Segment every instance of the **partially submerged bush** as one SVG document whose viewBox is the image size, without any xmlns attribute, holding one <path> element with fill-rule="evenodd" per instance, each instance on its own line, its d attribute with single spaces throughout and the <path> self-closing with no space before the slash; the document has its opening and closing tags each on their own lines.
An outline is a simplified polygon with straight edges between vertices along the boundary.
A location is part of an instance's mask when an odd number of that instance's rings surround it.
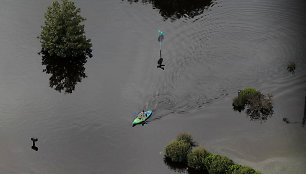
<svg viewBox="0 0 306 174">
<path fill-rule="evenodd" d="M 186 162 L 187 160 L 187 155 L 190 151 L 192 147 L 190 144 L 184 141 L 180 140 L 181 141 L 173 141 L 169 144 L 166 146 L 165 151 L 165 157 L 169 158 L 174 162 Z"/>
<path fill-rule="evenodd" d="M 245 105 L 248 104 L 249 99 L 253 98 L 252 97 L 256 95 L 261 94 L 260 92 L 253 88 L 246 88 L 242 90 L 238 95 L 238 96 L 233 99 L 233 103 L 234 109 L 240 110 L 238 109 L 241 108 L 240 111 L 244 109 Z"/>
<path fill-rule="evenodd" d="M 232 160 L 225 156 L 212 154 L 209 152 L 202 146 L 192 149 L 190 142 L 193 142 L 191 136 L 191 135 L 184 133 L 177 136 L 177 141 L 173 141 L 165 147 L 165 155 L 164 162 L 171 168 L 178 171 L 184 171 L 188 167 L 188 172 L 196 172 L 207 173 L 207 170 L 211 174 L 262 174 L 247 166 L 242 166 L 238 164 L 234 164 L 233 160 Z"/>
<path fill-rule="evenodd" d="M 253 169 L 247 166 L 242 166 L 238 164 L 233 164 L 235 165 L 230 166 L 229 171 L 228 173 L 233 174 L 261 174 L 261 172 L 256 171 Z"/>
<path fill-rule="evenodd" d="M 194 149 L 188 154 L 187 158 L 188 166 L 194 169 L 198 170 L 202 170 L 206 169 L 205 164 L 204 166 L 203 160 L 208 156 L 212 154 L 206 150 L 203 146 L 201 146 Z"/>
<path fill-rule="evenodd" d="M 272 115 L 274 111 L 273 110 L 272 99 L 272 95 L 269 94 L 266 96 L 262 94 L 256 94 L 253 98 L 249 99 L 248 108 L 246 112 L 252 118 L 250 119 L 263 120 L 267 120 L 268 117 Z"/>
<path fill-rule="evenodd" d="M 267 118 L 273 114 L 272 96 L 273 95 L 269 94 L 266 96 L 259 91 L 256 90 L 252 88 L 246 88 L 241 91 L 238 95 L 238 96 L 233 99 L 233 108 L 234 110 L 238 110 L 240 112 L 245 109 L 246 106 L 247 108 L 246 113 L 250 116 L 252 120 L 267 120 Z"/>
<path fill-rule="evenodd" d="M 228 172 L 230 168 L 234 163 L 232 160 L 225 156 L 217 155 L 213 155 L 209 156 L 206 166 L 208 163 L 209 165 L 209 166 L 208 170 L 210 174 L 223 174 Z"/>
<path fill-rule="evenodd" d="M 186 133 L 182 133 L 178 135 L 177 134 L 177 138 L 176 136 L 177 141 L 183 141 L 189 144 L 191 145 L 189 146 L 195 146 L 195 142 L 193 140 L 192 136 L 190 134 Z"/>
<path fill-rule="evenodd" d="M 290 72 L 294 73 L 294 72 L 296 68 L 296 64 L 293 62 L 289 62 L 287 66 L 287 70 Z"/>
</svg>

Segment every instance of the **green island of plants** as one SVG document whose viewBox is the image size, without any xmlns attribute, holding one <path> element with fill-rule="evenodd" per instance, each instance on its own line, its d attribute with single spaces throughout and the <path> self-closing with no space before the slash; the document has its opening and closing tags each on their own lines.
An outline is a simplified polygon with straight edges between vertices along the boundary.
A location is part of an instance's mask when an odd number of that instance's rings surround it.
<svg viewBox="0 0 306 174">
<path fill-rule="evenodd" d="M 180 133 L 175 141 L 171 141 L 164 149 L 165 154 L 165 158 L 170 160 L 170 161 L 186 165 L 189 168 L 206 173 L 213 174 L 261 174 L 261 172 L 255 170 L 247 166 L 243 166 L 239 164 L 235 164 L 234 161 L 225 156 L 221 155 L 213 154 L 205 149 L 203 146 L 195 147 L 195 143 L 193 140 L 191 135 L 186 133 Z"/>
<path fill-rule="evenodd" d="M 234 97 L 233 101 L 232 106 L 233 104 L 233 109 L 240 112 L 246 108 L 247 108 L 246 113 L 250 116 L 252 120 L 265 120 L 273 114 L 272 94 L 265 95 L 253 88 L 246 88 L 242 90 L 241 91 L 235 99 Z"/>
</svg>

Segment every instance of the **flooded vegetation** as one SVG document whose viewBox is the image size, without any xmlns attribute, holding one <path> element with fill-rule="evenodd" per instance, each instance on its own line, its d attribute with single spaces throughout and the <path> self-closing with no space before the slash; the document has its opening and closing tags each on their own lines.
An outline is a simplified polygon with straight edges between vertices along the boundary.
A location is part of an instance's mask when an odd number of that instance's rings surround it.
<svg viewBox="0 0 306 174">
<path fill-rule="evenodd" d="M 246 109 L 246 113 L 251 119 L 252 120 L 258 120 L 262 121 L 266 120 L 273 115 L 272 95 L 270 94 L 265 95 L 253 88 L 246 88 L 240 91 L 239 90 L 238 96 L 233 99 L 233 109 L 240 112 Z"/>
<path fill-rule="evenodd" d="M 294 73 L 296 68 L 296 64 L 294 62 L 290 62 L 289 64 L 288 62 L 287 68 L 288 72 Z"/>
<path fill-rule="evenodd" d="M 217 174 L 246 174 L 244 173 L 253 174 L 260 174 L 261 172 L 256 171 L 250 167 L 237 164 L 234 163 L 234 161 L 225 156 L 213 154 L 205 149 L 203 146 L 193 148 L 195 143 L 192 139 L 191 135 L 186 133 L 182 133 L 177 136 L 176 141 L 173 141 L 165 147 L 165 163 L 175 170 L 182 170 L 184 165 L 186 170 L 188 166 L 188 168 L 193 169 L 188 171 L 188 173 L 196 172 L 200 173 Z M 174 164 L 177 163 L 177 165 Z"/>
<path fill-rule="evenodd" d="M 49 6 L 45 15 L 45 20 L 41 33 L 39 37 L 42 48 L 40 53 L 42 56 L 42 65 L 46 65 L 43 71 L 51 75 L 50 79 L 50 87 L 60 92 L 65 90 L 65 93 L 72 93 L 76 84 L 86 77 L 84 65 L 87 61 L 87 58 L 92 57 L 91 40 L 86 38 L 85 33 L 85 26 L 81 23 L 86 20 L 79 14 L 81 10 L 75 6 L 74 2 L 65 0 L 60 1 L 62 2 L 55 1 Z"/>
<path fill-rule="evenodd" d="M 1 0 L 0 5 L 0 95 L 0 161 L 0 173 L 29 173 L 37 174 L 72 173 L 76 174 L 93 173 L 127 174 L 138 173 L 154 174 L 159 173 L 221 173 L 227 170 L 233 173 L 241 173 L 259 171 L 266 174 L 285 174 L 289 173 L 302 174 L 306 171 L 306 131 L 305 126 L 306 64 L 305 53 L 306 41 L 304 13 L 306 4 L 300 1 L 270 0 L 247 1 L 243 0 L 202 0 L 145 0 L 61 1 L 57 2 L 33 0 L 25 2 L 14 0 Z M 189 132 L 198 143 L 194 143 L 188 136 L 182 136 L 179 143 L 173 143 L 165 158 L 164 148 L 178 132 Z M 149 110 L 153 112 L 143 126 L 131 126 L 136 117 L 135 113 Z M 237 90 L 252 87 L 249 91 L 252 97 L 242 92 L 237 95 Z M 173 162 L 168 157 L 177 155 L 175 159 L 184 163 Z M 178 149 L 185 150 L 178 154 L 172 153 Z M 237 111 L 233 109 L 233 100 L 236 96 L 235 103 Z"/>
</svg>

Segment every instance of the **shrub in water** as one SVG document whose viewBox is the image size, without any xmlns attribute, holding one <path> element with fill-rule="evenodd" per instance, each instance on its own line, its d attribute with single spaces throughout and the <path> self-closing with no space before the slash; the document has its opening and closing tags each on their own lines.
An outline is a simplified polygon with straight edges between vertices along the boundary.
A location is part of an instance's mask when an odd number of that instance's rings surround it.
<svg viewBox="0 0 306 174">
<path fill-rule="evenodd" d="M 177 169 L 181 169 L 178 171 L 184 171 L 187 161 L 188 172 L 194 172 L 199 173 L 197 172 L 205 173 L 209 172 L 209 174 L 262 174 L 247 166 L 242 166 L 238 164 L 234 164 L 232 160 L 225 156 L 212 154 L 209 152 L 202 146 L 192 149 L 191 142 L 193 142 L 191 135 L 185 133 L 177 135 L 177 141 L 173 141 L 165 147 L 165 157 L 164 162 L 171 168 Z"/>
<path fill-rule="evenodd" d="M 233 99 L 233 105 L 235 110 L 239 110 L 239 111 L 243 110 L 245 106 L 248 102 L 248 100 L 257 94 L 261 94 L 260 92 L 253 88 L 247 88 L 245 89 L 244 89 L 240 92 L 238 96 Z"/>
<path fill-rule="evenodd" d="M 213 158 L 214 158 L 215 155 L 213 154 L 209 154 L 209 155 L 205 157 L 202 161 L 204 167 L 207 171 L 209 169 Z"/>
<path fill-rule="evenodd" d="M 273 110 L 272 99 L 272 95 L 269 94 L 266 96 L 262 94 L 257 94 L 250 99 L 249 98 L 247 113 L 251 118 L 253 120 L 267 120 L 268 117 L 272 115 L 274 111 Z"/>
<path fill-rule="evenodd" d="M 190 147 L 192 146 L 184 141 L 180 140 L 181 141 L 173 141 L 169 144 L 166 146 L 165 151 L 165 157 L 170 159 L 174 162 L 186 162 L 187 160 L 187 155 L 190 151 L 192 147 Z"/>
<path fill-rule="evenodd" d="M 193 140 L 192 136 L 190 134 L 186 133 L 182 133 L 178 135 L 177 136 L 177 141 L 183 141 L 189 144 L 191 145 L 189 146 L 195 146 L 195 142 Z"/>
<path fill-rule="evenodd" d="M 203 146 L 201 146 L 194 149 L 189 153 L 187 157 L 188 167 L 198 170 L 202 170 L 206 169 L 205 165 L 204 165 L 203 161 L 206 157 L 210 155 L 210 151 L 209 153 Z"/>
<path fill-rule="evenodd" d="M 296 64 L 293 62 L 291 62 L 287 65 L 287 69 L 288 71 L 293 73 L 294 72 L 296 68 Z"/>
<path fill-rule="evenodd" d="M 209 166 L 208 170 L 210 174 L 223 174 L 228 172 L 230 168 L 234 163 L 232 160 L 225 156 L 217 155 L 211 155 L 213 156 L 209 156 L 208 162 Z"/>
<path fill-rule="evenodd" d="M 234 164 L 236 165 L 232 165 L 229 170 L 229 173 L 232 174 L 261 174 L 261 172 L 256 171 L 253 169 L 247 166 L 242 166 L 238 164 Z"/>
</svg>

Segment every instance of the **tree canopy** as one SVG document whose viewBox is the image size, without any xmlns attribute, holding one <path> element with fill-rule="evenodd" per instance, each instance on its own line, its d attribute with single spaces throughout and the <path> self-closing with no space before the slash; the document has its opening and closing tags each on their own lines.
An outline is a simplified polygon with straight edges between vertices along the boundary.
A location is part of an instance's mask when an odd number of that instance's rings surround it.
<svg viewBox="0 0 306 174">
<path fill-rule="evenodd" d="M 49 6 L 45 15 L 45 19 L 44 26 L 42 26 L 42 30 L 40 36 L 37 36 L 40 40 L 42 48 L 41 52 L 50 56 L 66 57 L 71 58 L 77 57 L 81 56 L 92 57 L 91 50 L 92 45 L 90 39 L 86 39 L 84 28 L 84 25 L 80 23 L 87 20 L 80 15 L 80 8 L 77 8 L 73 2 L 66 0 L 62 0 L 60 4 L 58 1 L 53 2 L 51 6 Z"/>
</svg>

